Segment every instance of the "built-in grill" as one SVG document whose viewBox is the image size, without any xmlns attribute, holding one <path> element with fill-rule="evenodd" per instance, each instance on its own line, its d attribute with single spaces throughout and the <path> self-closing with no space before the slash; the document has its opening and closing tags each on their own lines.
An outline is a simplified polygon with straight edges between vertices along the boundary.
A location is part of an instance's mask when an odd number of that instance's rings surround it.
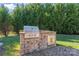
<svg viewBox="0 0 79 59">
<path fill-rule="evenodd" d="M 40 51 L 39 50 L 48 48 L 48 46 L 52 46 L 50 47 L 56 46 L 56 32 L 52 31 L 40 30 L 39 29 L 37 26 L 24 26 L 24 28 L 23 32 L 20 32 L 20 44 L 21 48 L 20 52 L 22 56 L 23 54 L 32 52 L 36 50 L 36 51 Z"/>
</svg>

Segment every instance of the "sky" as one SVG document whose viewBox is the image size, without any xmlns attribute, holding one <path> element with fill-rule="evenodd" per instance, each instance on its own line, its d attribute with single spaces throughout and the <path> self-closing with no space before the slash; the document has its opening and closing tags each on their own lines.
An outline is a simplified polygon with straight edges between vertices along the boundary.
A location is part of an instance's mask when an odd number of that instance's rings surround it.
<svg viewBox="0 0 79 59">
<path fill-rule="evenodd" d="M 8 7 L 8 8 L 13 10 L 15 6 L 14 4 L 4 4 L 4 6 Z"/>
<path fill-rule="evenodd" d="M 8 7 L 10 13 L 11 12 L 12 12 L 15 7 L 15 5 L 13 4 L 4 4 L 4 6 Z"/>
</svg>

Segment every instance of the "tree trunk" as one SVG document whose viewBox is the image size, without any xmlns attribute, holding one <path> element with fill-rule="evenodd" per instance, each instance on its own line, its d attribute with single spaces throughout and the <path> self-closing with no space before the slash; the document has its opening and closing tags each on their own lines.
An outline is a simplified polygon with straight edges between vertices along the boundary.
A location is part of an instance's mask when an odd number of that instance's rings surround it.
<svg viewBox="0 0 79 59">
<path fill-rule="evenodd" d="M 7 31 L 3 31 L 3 33 L 5 36 L 6 38 L 8 35 Z"/>
<path fill-rule="evenodd" d="M 17 35 L 19 35 L 19 30 L 16 30 Z"/>
</svg>

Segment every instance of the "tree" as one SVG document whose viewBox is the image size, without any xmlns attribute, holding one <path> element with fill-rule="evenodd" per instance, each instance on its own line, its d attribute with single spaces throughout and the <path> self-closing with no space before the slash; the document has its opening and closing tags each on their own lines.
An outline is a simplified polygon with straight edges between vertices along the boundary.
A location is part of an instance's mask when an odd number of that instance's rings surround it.
<svg viewBox="0 0 79 59">
<path fill-rule="evenodd" d="M 9 12 L 9 17 L 12 17 L 10 24 L 11 23 L 10 25 L 8 22 L 9 21 L 5 21 L 4 25 L 5 24 L 7 23 L 8 24 L 4 27 L 6 28 L 7 27 L 8 29 L 7 25 L 9 24 L 9 26 L 13 26 L 14 31 L 18 34 L 19 34 L 19 31 L 22 30 L 24 25 L 39 26 L 40 29 L 43 30 L 47 30 L 56 31 L 58 33 L 71 34 L 75 34 L 73 33 L 78 34 L 79 32 L 79 4 L 16 4 L 16 6 L 13 11 L 14 12 L 10 14 Z M 3 16 L 6 14 L 2 12 L 3 11 L 1 7 L 0 12 L 1 12 L 0 16 L 0 23 L 1 21 L 0 25 L 1 24 L 0 26 L 3 26 L 2 19 L 4 20 L 4 17 L 1 16 L 2 14 L 3 13 Z M 8 18 L 6 17 L 5 17 L 6 19 Z M 4 30 L 3 32 L 5 32 Z M 1 28 L 2 30 L 2 27 Z"/>
<path fill-rule="evenodd" d="M 0 8 L 0 30 L 6 37 L 8 35 L 9 27 L 9 15 L 8 10 L 9 12 L 8 8 L 6 8 L 3 4 Z"/>
<path fill-rule="evenodd" d="M 13 23 L 12 23 L 14 27 L 14 30 L 18 35 L 21 28 L 22 30 L 23 25 L 23 23 L 22 19 L 23 21 L 22 16 L 21 10 L 22 8 L 17 4 L 16 8 L 14 10 L 12 15 L 13 21 Z"/>
</svg>

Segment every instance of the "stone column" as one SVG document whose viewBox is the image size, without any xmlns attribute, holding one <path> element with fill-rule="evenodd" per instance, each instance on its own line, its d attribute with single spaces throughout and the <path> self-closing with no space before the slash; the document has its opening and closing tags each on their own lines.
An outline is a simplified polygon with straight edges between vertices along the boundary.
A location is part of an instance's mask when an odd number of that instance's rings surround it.
<svg viewBox="0 0 79 59">
<path fill-rule="evenodd" d="M 25 38 L 24 40 L 25 33 L 24 32 L 20 32 L 20 55 L 23 55 L 25 53 L 24 51 L 25 47 L 24 49 L 25 42 Z"/>
</svg>

